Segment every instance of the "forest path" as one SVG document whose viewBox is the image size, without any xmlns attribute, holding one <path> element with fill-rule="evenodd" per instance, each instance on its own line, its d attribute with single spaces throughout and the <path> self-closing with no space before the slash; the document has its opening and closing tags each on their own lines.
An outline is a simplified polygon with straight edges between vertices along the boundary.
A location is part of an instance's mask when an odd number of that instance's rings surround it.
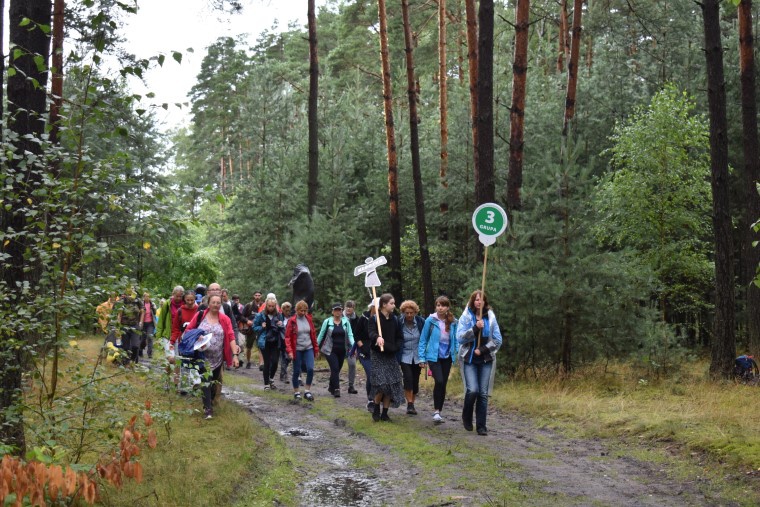
<svg viewBox="0 0 760 507">
<path fill-rule="evenodd" d="M 674 477 L 684 472 L 667 463 L 649 461 L 644 448 L 627 448 L 620 442 L 568 438 L 553 431 L 537 427 L 532 421 L 516 413 L 505 413 L 490 409 L 488 419 L 489 435 L 484 437 L 464 430 L 460 421 L 461 404 L 447 399 L 444 409 L 445 424 L 433 425 L 430 396 L 422 392 L 416 403 L 419 415 L 407 416 L 404 406 L 390 410 L 391 423 L 373 422 L 365 407 L 363 370 L 357 369 L 357 394 L 333 398 L 326 390 L 329 371 L 316 371 L 312 391 L 316 399 L 313 403 L 293 400 L 291 387 L 279 382 L 277 390 L 265 392 L 260 372 L 254 367 L 224 373 L 252 379 L 249 386 L 223 389 L 226 398 L 247 408 L 259 422 L 281 435 L 299 461 L 292 466 L 299 485 L 299 505 L 324 506 L 424 505 L 428 506 L 521 505 L 669 506 L 740 505 L 720 497 L 720 488 L 701 477 Z M 452 375 L 451 383 L 460 378 Z"/>
</svg>

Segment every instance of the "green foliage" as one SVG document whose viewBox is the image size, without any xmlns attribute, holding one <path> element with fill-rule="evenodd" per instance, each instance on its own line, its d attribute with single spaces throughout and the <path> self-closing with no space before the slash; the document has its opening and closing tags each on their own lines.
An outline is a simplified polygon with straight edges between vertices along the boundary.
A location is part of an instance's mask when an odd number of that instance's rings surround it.
<svg viewBox="0 0 760 507">
<path fill-rule="evenodd" d="M 708 258 L 710 250 L 710 199 L 708 141 L 708 129 L 705 117 L 693 114 L 695 104 L 686 93 L 680 92 L 671 84 L 655 95 L 647 108 L 640 108 L 627 122 L 617 125 L 611 139 L 616 144 L 610 149 L 613 170 L 600 183 L 595 202 L 598 220 L 594 230 L 601 242 L 616 248 L 633 248 L 640 259 L 652 269 L 658 280 L 657 297 L 661 304 L 663 320 L 667 312 L 692 313 L 701 311 L 707 304 L 706 296 L 712 280 L 712 265 Z"/>
</svg>

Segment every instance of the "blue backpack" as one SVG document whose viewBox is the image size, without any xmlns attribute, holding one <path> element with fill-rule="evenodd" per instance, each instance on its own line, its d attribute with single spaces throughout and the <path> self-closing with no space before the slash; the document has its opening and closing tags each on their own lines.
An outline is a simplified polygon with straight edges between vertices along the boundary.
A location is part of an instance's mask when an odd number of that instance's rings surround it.
<svg viewBox="0 0 760 507">
<path fill-rule="evenodd" d="M 734 373 L 737 378 L 742 381 L 751 381 L 757 377 L 759 373 L 757 364 L 752 356 L 743 355 L 736 358 L 735 361 Z"/>
<path fill-rule="evenodd" d="M 199 328 L 195 328 L 184 332 L 180 340 L 178 347 L 178 351 L 180 356 L 188 358 L 198 358 L 203 357 L 201 351 L 194 350 L 194 346 L 198 339 L 202 337 L 207 332 Z"/>
</svg>

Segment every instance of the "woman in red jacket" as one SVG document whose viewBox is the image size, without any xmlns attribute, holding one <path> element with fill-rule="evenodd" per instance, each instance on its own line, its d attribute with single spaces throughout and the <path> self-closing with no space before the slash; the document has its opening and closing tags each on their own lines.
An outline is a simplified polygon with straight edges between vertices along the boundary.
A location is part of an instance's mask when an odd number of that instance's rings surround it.
<svg viewBox="0 0 760 507">
<path fill-rule="evenodd" d="M 301 371 L 301 364 L 305 365 L 307 374 L 305 386 L 304 398 L 309 401 L 313 401 L 314 397 L 310 391 L 314 370 L 314 360 L 320 355 L 316 337 L 316 333 L 311 316 L 308 312 L 308 304 L 302 300 L 296 304 L 296 314 L 287 321 L 285 333 L 285 341 L 287 357 L 293 361 L 292 380 L 294 391 L 294 399 L 301 400 L 301 394 L 299 388 L 299 378 Z"/>
<path fill-rule="evenodd" d="M 199 324 L 197 318 L 192 320 L 187 326 L 187 330 L 198 328 L 212 334 L 210 342 L 200 350 L 204 351 L 205 360 L 200 369 L 203 374 L 207 366 L 211 371 L 209 381 L 203 383 L 203 401 L 205 418 L 210 419 L 213 415 L 213 401 L 217 391 L 216 384 L 221 382 L 221 375 L 223 363 L 236 368 L 239 366 L 239 348 L 235 339 L 235 335 L 230 318 L 219 311 L 222 305 L 221 295 L 209 296 L 208 307 L 202 316 Z"/>
</svg>

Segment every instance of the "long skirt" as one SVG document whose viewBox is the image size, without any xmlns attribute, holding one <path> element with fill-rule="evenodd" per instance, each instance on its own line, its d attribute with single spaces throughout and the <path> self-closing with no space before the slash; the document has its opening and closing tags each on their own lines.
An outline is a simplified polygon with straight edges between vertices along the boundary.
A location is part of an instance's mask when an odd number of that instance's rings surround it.
<svg viewBox="0 0 760 507">
<path fill-rule="evenodd" d="M 406 401 L 403 390 L 402 375 L 400 366 L 394 354 L 385 354 L 372 350 L 371 355 L 371 384 L 372 386 L 370 395 L 373 399 L 377 394 L 381 392 L 385 395 L 389 395 L 391 399 L 391 407 L 396 408 Z"/>
</svg>

